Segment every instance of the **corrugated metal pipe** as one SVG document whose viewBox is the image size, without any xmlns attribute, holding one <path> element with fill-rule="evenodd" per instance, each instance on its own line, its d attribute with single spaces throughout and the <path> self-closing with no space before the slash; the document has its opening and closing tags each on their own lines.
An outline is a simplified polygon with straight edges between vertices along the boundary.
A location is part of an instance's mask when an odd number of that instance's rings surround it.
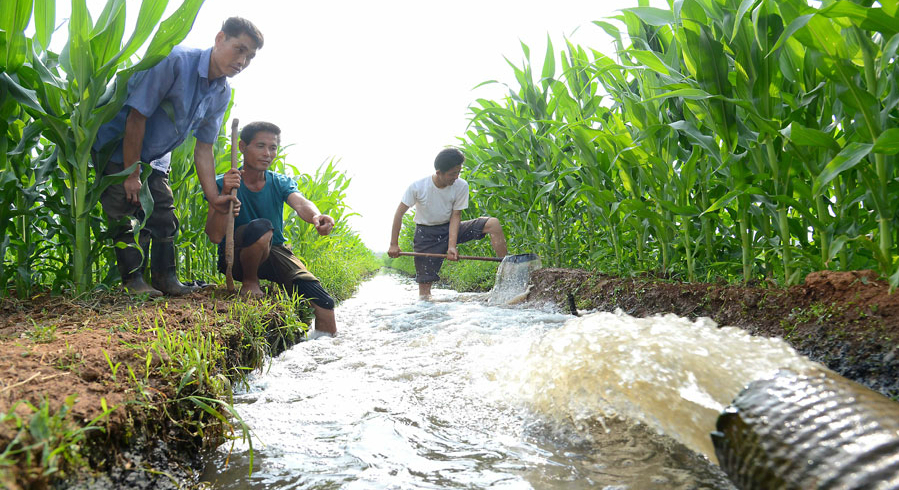
<svg viewBox="0 0 899 490">
<path fill-rule="evenodd" d="M 876 490 L 899 489 L 899 403 L 831 372 L 808 376 L 782 370 L 772 379 L 754 381 L 745 388 L 719 417 L 712 439 L 720 466 L 740 490 L 812 489 L 821 490 Z"/>
</svg>

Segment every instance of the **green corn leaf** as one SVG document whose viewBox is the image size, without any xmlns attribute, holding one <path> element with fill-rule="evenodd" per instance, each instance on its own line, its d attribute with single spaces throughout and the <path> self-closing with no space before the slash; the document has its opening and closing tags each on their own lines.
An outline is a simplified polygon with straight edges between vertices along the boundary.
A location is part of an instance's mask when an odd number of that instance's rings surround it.
<svg viewBox="0 0 899 490">
<path fill-rule="evenodd" d="M 859 236 L 853 239 L 854 242 L 871 252 L 874 257 L 880 265 L 882 270 L 890 270 L 892 266 L 890 258 L 885 256 L 878 245 L 869 238 L 865 236 Z"/>
<path fill-rule="evenodd" d="M 32 0 L 4 0 L 0 6 L 0 30 L 4 31 L 6 35 L 5 49 L 0 49 L 0 65 L 6 72 L 13 73 L 25 63 L 27 51 L 27 41 L 24 32 L 30 21 L 32 13 Z"/>
<path fill-rule="evenodd" d="M 843 60 L 849 58 L 848 46 L 848 42 L 841 34 L 834 22 L 822 16 L 817 15 L 808 20 L 806 28 L 810 36 L 810 40 L 804 40 L 800 37 L 800 41 L 808 47 L 819 51 L 834 59 Z"/>
<path fill-rule="evenodd" d="M 703 100 L 716 97 L 702 89 L 694 88 L 684 88 L 662 93 L 646 100 L 648 101 L 661 100 L 672 98 L 676 98 L 694 100 Z"/>
<path fill-rule="evenodd" d="M 700 145 L 707 153 L 720 162 L 720 152 L 715 141 L 714 137 L 704 134 L 694 125 L 687 121 L 683 120 L 669 124 L 672 128 L 687 135 L 690 140 Z"/>
<path fill-rule="evenodd" d="M 150 36 L 162 17 L 169 0 L 160 0 L 156 1 L 144 0 L 141 4 L 136 25 L 131 37 L 125 45 L 118 55 L 109 60 L 109 65 L 118 65 L 119 61 L 128 60 L 139 49 Z M 148 68 L 154 64 L 157 60 L 143 69 Z M 144 59 L 148 58 L 145 54 Z"/>
<path fill-rule="evenodd" d="M 815 197 L 820 196 L 824 188 L 827 184 L 841 173 L 856 166 L 860 162 L 872 151 L 874 145 L 854 142 L 847 145 L 822 171 L 814 180 L 812 191 Z"/>
<path fill-rule="evenodd" d="M 542 70 L 541 80 L 544 90 L 546 90 L 552 78 L 555 74 L 555 56 L 551 39 L 547 34 L 547 47 Z"/>
<path fill-rule="evenodd" d="M 845 235 L 840 235 L 832 240 L 829 251 L 827 259 L 826 259 L 828 263 L 834 259 L 837 255 L 851 239 Z"/>
<path fill-rule="evenodd" d="M 674 23 L 674 16 L 671 11 L 652 7 L 635 7 L 633 8 L 622 9 L 623 12 L 628 12 L 632 13 L 645 23 L 652 26 L 660 26 L 669 25 Z"/>
<path fill-rule="evenodd" d="M 887 13 L 881 8 L 864 7 L 858 4 L 846 0 L 842 0 L 833 3 L 819 10 L 819 15 L 830 18 L 834 18 L 843 17 L 851 19 L 860 28 L 871 31 L 879 32 L 887 38 L 899 32 L 899 19 Z"/>
<path fill-rule="evenodd" d="M 11 96 L 19 103 L 33 110 L 37 113 L 42 113 L 43 111 L 40 103 L 37 98 L 35 91 L 23 87 L 11 79 L 7 73 L 0 73 L 0 84 L 4 84 L 7 88 Z"/>
<path fill-rule="evenodd" d="M 781 134 L 787 138 L 794 144 L 801 146 L 809 146 L 826 148 L 838 153 L 841 148 L 837 142 L 831 135 L 820 130 L 805 127 L 800 124 L 793 122 L 786 128 L 781 131 Z"/>
<path fill-rule="evenodd" d="M 899 128 L 890 128 L 882 133 L 877 139 L 871 152 L 891 155 L 899 154 Z"/>
<path fill-rule="evenodd" d="M 704 26 L 699 26 L 699 34 L 689 29 L 685 31 L 687 41 L 690 46 L 689 51 L 695 65 L 696 71 L 694 75 L 702 88 L 713 95 L 719 95 L 726 99 L 730 99 L 732 95 L 732 87 L 728 78 L 728 70 L 727 57 L 721 43 L 713 37 L 711 32 Z M 718 135 L 725 143 L 727 151 L 732 151 L 737 142 L 737 127 L 734 106 L 722 99 L 710 99 L 707 104 L 708 110 L 715 125 L 715 130 Z"/>
<path fill-rule="evenodd" d="M 42 49 L 46 50 L 49 47 L 52 35 L 55 28 L 55 0 L 34 0 L 34 7 L 35 36 Z"/>
<path fill-rule="evenodd" d="M 90 84 L 90 80 L 94 72 L 93 58 L 90 51 L 91 47 L 89 41 L 90 18 L 88 9 L 84 0 L 72 0 L 72 11 L 69 23 L 69 33 L 68 54 L 71 65 L 71 73 L 81 93 L 85 92 Z"/>
<path fill-rule="evenodd" d="M 700 216 L 715 212 L 725 207 L 734 199 L 740 196 L 748 193 L 749 186 L 746 184 L 742 184 L 736 188 L 730 191 L 720 198 L 715 201 L 709 208 L 702 212 Z"/>
<path fill-rule="evenodd" d="M 668 210 L 677 215 L 686 216 L 698 216 L 702 214 L 702 210 L 692 205 L 678 205 L 670 201 L 664 200 L 659 200 L 658 203 L 663 207 Z"/>
<path fill-rule="evenodd" d="M 622 37 L 619 29 L 614 25 L 610 23 L 603 21 L 594 21 L 593 23 L 602 29 L 610 36 L 615 39 L 618 50 L 619 51 L 623 50 Z"/>
<path fill-rule="evenodd" d="M 139 71 L 153 65 L 168 54 L 174 46 L 183 41 L 193 24 L 204 0 L 186 0 L 172 15 L 162 22 L 148 47 L 143 60 L 137 66 L 135 71 Z"/>
<path fill-rule="evenodd" d="M 768 53 L 769 55 L 777 50 L 798 31 L 807 25 L 808 23 L 815 14 L 807 14 L 796 18 L 788 25 L 777 41 Z"/>
<path fill-rule="evenodd" d="M 895 0 L 880 0 L 879 4 L 880 3 L 885 12 L 889 15 L 894 16 L 899 15 L 899 1 Z"/>
<path fill-rule="evenodd" d="M 92 30 L 91 37 L 91 48 L 94 65 L 100 67 L 104 66 L 119 53 L 125 28 L 126 18 L 125 0 L 109 0 Z M 105 78 L 105 74 L 100 74 L 101 77 Z"/>
<path fill-rule="evenodd" d="M 643 50 L 631 50 L 626 53 L 636 58 L 638 62 L 657 73 L 665 75 L 670 75 L 672 71 L 654 52 Z"/>
<path fill-rule="evenodd" d="M 735 39 L 739 30 L 742 20 L 746 13 L 758 0 L 742 0 L 737 12 L 734 22 L 734 27 L 730 37 L 731 41 Z"/>
<path fill-rule="evenodd" d="M 899 49 L 899 34 L 895 34 L 884 46 L 881 58 L 881 64 L 880 68 L 881 72 L 886 73 L 890 65 L 896 57 L 897 53 L 897 49 Z"/>
</svg>

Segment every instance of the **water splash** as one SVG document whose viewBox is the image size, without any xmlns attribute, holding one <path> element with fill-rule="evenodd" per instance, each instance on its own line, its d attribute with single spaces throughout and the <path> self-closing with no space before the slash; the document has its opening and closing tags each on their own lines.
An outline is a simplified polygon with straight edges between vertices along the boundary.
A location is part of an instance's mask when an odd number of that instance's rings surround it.
<svg viewBox="0 0 899 490">
<path fill-rule="evenodd" d="M 487 301 L 489 305 L 511 305 L 523 302 L 526 298 L 529 291 L 529 279 L 532 271 L 542 268 L 542 262 L 536 254 L 508 255 L 500 264 L 497 270 L 494 287 L 489 293 Z"/>
<path fill-rule="evenodd" d="M 209 456 L 204 480 L 217 489 L 318 488 L 412 489 L 461 488 L 676 490 L 733 488 L 719 468 L 673 439 L 659 434 L 663 431 L 682 440 L 707 439 L 719 408 L 727 404 L 743 384 L 737 379 L 761 377 L 773 364 L 795 366 L 802 361 L 782 343 L 752 338 L 737 329 L 717 329 L 710 321 L 693 322 L 672 316 L 641 320 L 621 315 L 594 315 L 580 319 L 548 309 L 485 305 L 487 297 L 435 289 L 433 301 L 419 301 L 415 283 L 392 275 L 379 275 L 363 284 L 357 295 L 338 306 L 339 337 L 300 343 L 278 357 L 265 372 L 252 375 L 248 392 L 235 395 L 235 407 L 254 432 L 254 470 L 250 476 L 248 448 L 242 440 L 226 444 Z M 668 413 L 678 409 L 689 412 L 696 407 L 713 416 L 696 416 L 697 429 L 690 417 Z M 756 362 L 755 357 L 775 358 L 782 353 L 790 362 Z M 732 379 L 717 379 L 727 372 L 743 372 Z"/>
<path fill-rule="evenodd" d="M 798 354 L 782 340 L 754 337 L 741 330 L 731 327 L 718 328 L 714 322 L 705 318 L 693 321 L 672 315 L 637 318 L 617 313 L 597 313 L 569 320 L 563 327 L 548 334 L 533 344 L 523 359 L 510 359 L 507 364 L 504 390 L 545 417 L 565 423 L 588 424 L 597 420 L 622 418 L 639 421 L 682 442 L 692 449 L 716 461 L 709 434 L 714 430 L 718 414 L 750 381 L 774 376 L 781 367 L 802 373 L 809 373 L 824 368 Z"/>
</svg>

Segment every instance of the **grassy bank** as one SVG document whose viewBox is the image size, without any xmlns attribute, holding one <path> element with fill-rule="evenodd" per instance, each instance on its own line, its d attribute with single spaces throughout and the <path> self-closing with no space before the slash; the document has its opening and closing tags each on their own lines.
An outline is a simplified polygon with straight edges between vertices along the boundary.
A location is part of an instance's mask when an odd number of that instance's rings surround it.
<svg viewBox="0 0 899 490">
<path fill-rule="evenodd" d="M 40 295 L 28 300 L 0 299 L 0 369 L 4 374 L 0 389 L 0 482 L 4 488 L 39 488 L 74 479 L 105 482 L 112 488 L 148 479 L 161 478 L 182 482 L 190 478 L 191 458 L 230 439 L 248 438 L 251 434 L 231 405 L 233 389 L 245 383 L 249 374 L 264 368 L 267 360 L 303 339 L 311 321 L 311 309 L 295 299 L 276 293 L 258 301 L 236 300 L 221 286 L 180 298 L 138 299 L 119 294 L 97 293 L 75 299 L 63 296 Z M 330 249 L 328 253 L 312 254 L 315 273 L 338 300 L 346 299 L 379 265 L 373 255 L 356 240 L 347 245 Z"/>
<path fill-rule="evenodd" d="M 0 483 L 7 488 L 37 488 L 65 480 L 96 477 L 118 466 L 149 475 L 167 471 L 152 466 L 147 458 L 132 462 L 141 453 L 161 444 L 171 453 L 194 453 L 232 438 L 248 438 L 249 432 L 231 406 L 232 388 L 245 382 L 249 373 L 263 368 L 267 359 L 304 338 L 307 327 L 307 311 L 293 299 L 275 296 L 252 302 L 224 299 L 224 291 L 213 289 L 184 298 L 143 301 L 110 294 L 78 301 L 43 296 L 27 302 L 3 301 L 0 348 L 4 378 L 0 393 Z"/>
</svg>

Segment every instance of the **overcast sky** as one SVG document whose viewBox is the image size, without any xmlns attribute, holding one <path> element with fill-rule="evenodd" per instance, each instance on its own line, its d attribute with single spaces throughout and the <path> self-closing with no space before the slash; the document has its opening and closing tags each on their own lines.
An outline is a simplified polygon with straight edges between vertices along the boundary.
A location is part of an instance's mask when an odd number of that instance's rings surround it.
<svg viewBox="0 0 899 490">
<path fill-rule="evenodd" d="M 538 68 L 545 54 L 547 36 L 552 38 L 556 52 L 564 48 L 564 39 L 611 54 L 611 38 L 591 22 L 616 15 L 618 9 L 637 6 L 637 0 L 457 0 L 450 2 L 399 0 L 363 1 L 207 0 L 184 44 L 195 47 L 210 47 L 224 19 L 234 14 L 248 18 L 262 30 L 266 43 L 250 66 L 230 81 L 236 92 L 233 114 L 242 124 L 265 119 L 282 127 L 282 144 L 291 144 L 287 160 L 310 173 L 330 158 L 340 159 L 338 166 L 353 179 L 348 192 L 348 206 L 363 216 L 351 219 L 351 224 L 372 251 L 386 251 L 394 211 L 408 183 L 432 173 L 434 156 L 443 146 L 457 144 L 468 123 L 468 106 L 477 98 L 500 99 L 508 90 L 500 85 L 473 88 L 488 79 L 512 84 L 515 76 L 503 57 L 520 66 L 523 56 L 520 41 L 531 47 L 531 59 Z M 89 0 L 91 11 L 99 14 L 105 1 Z M 68 16 L 66 1 L 59 1 L 58 20 Z M 130 17 L 135 15 L 140 2 L 128 0 Z M 64 41 L 65 33 L 59 32 L 54 41 Z M 664 7 L 666 2 L 659 0 L 651 4 Z"/>
</svg>

